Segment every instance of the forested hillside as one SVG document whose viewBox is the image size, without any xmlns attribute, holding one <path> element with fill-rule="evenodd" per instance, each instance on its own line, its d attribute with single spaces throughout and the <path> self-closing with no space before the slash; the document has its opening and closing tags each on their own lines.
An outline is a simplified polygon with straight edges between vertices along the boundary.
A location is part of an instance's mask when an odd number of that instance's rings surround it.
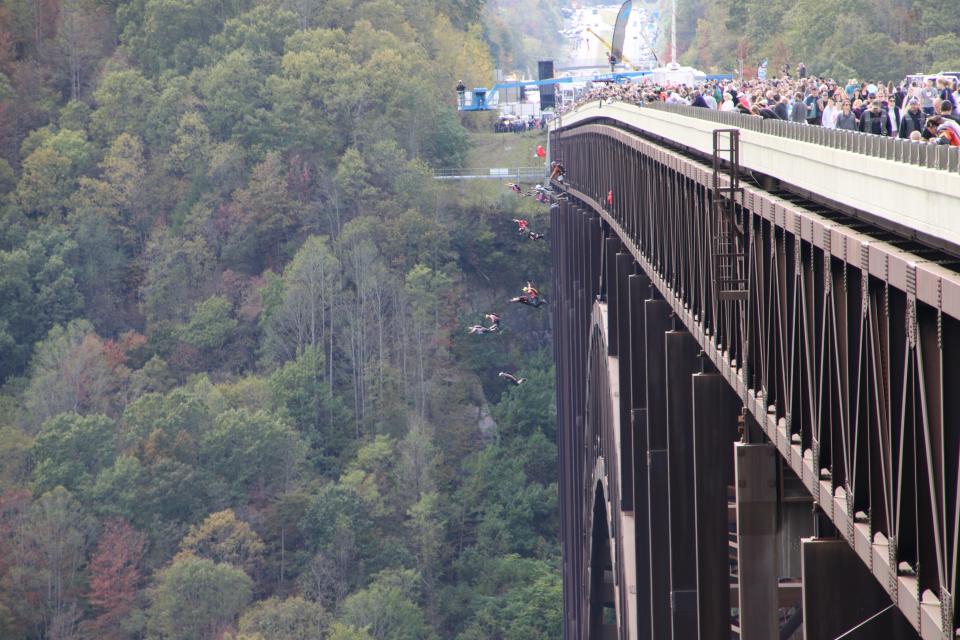
<svg viewBox="0 0 960 640">
<path fill-rule="evenodd" d="M 849 0 L 842 2 L 827 0 L 678 0 L 678 44 L 684 60 L 707 69 L 729 71 L 737 68 L 737 58 L 743 58 L 747 67 L 755 67 L 764 59 L 769 59 L 770 69 L 779 71 L 782 64 L 789 63 L 792 72 L 799 62 L 804 62 L 811 73 L 833 77 L 844 83 L 851 76 L 863 80 L 900 82 L 907 73 L 926 73 L 960 69 L 960 5 L 954 0 Z"/>
<path fill-rule="evenodd" d="M 559 637 L 561 612 L 549 310 L 505 308 L 525 280 L 548 281 L 546 243 L 520 243 L 510 222 L 517 200 L 507 192 L 438 186 L 431 169 L 462 165 L 471 139 L 455 113 L 455 83 L 488 84 L 493 67 L 480 0 L 0 0 L 0 639 L 307 640 L 530 639 Z M 464 329 L 490 311 L 503 312 L 503 333 L 469 337 Z M 528 378 L 523 386 L 508 386 L 496 374 L 503 369 Z M 497 51 L 501 58 L 523 56 L 507 42 Z"/>
<path fill-rule="evenodd" d="M 526 77 L 537 77 L 537 60 L 552 59 L 560 56 L 565 40 L 557 36 L 559 31 L 565 26 L 560 11 L 561 6 L 569 3 L 555 0 L 486 0 L 484 18 L 485 30 L 498 68 L 508 71 L 516 69 L 527 73 Z"/>
</svg>

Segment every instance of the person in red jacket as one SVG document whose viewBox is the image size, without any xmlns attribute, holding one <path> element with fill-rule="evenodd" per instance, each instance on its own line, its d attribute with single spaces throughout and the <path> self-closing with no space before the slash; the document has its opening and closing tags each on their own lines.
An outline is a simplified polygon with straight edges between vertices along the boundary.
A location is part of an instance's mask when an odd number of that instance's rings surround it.
<svg viewBox="0 0 960 640">
<path fill-rule="evenodd" d="M 607 196 L 607 203 L 608 207 L 612 207 L 613 203 L 613 191 L 609 189 Z"/>
</svg>

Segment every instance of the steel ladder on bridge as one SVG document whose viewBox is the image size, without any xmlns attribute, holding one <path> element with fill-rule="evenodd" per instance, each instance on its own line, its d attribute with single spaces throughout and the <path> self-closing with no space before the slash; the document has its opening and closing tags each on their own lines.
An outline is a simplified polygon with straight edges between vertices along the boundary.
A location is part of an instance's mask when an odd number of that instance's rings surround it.
<svg viewBox="0 0 960 640">
<path fill-rule="evenodd" d="M 740 129 L 715 129 L 713 133 L 713 149 L 712 160 L 713 176 L 714 250 L 714 280 L 717 299 L 723 301 L 746 301 L 748 297 L 748 280 L 746 276 L 744 227 L 742 212 L 743 189 L 740 185 Z M 728 186 L 722 186 L 721 178 L 724 174 L 728 180 Z M 726 141 L 727 147 L 721 146 Z"/>
</svg>

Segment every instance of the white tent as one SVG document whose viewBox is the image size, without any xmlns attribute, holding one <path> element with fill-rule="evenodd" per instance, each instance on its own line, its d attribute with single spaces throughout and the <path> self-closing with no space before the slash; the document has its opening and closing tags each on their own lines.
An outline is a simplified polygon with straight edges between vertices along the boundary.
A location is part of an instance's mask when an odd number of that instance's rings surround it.
<svg viewBox="0 0 960 640">
<path fill-rule="evenodd" d="M 684 84 L 688 86 L 692 86 L 706 81 L 706 73 L 692 67 L 682 66 L 676 63 L 671 63 L 665 66 L 657 68 L 652 71 L 652 78 L 654 83 L 662 85 L 675 85 Z"/>
</svg>

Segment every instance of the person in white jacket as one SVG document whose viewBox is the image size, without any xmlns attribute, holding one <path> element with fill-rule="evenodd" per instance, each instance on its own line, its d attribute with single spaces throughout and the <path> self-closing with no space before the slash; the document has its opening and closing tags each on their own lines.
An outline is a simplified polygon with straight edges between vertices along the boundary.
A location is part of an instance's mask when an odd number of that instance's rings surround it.
<svg viewBox="0 0 960 640">
<path fill-rule="evenodd" d="M 822 126 L 825 128 L 832 129 L 836 128 L 838 116 L 840 112 L 837 108 L 834 100 L 830 98 L 824 108 L 822 118 Z"/>
<path fill-rule="evenodd" d="M 726 92 L 723 95 L 723 101 L 720 106 L 720 111 L 735 111 L 735 106 L 733 102 L 732 95 Z"/>
</svg>

